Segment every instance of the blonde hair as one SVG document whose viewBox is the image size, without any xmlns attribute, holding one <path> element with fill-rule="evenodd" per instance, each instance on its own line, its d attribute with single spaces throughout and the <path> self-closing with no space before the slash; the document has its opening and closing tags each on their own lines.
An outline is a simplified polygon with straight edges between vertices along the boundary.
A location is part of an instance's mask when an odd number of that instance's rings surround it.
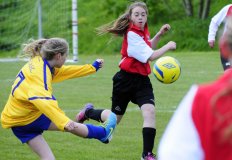
<svg viewBox="0 0 232 160">
<path fill-rule="evenodd" d="M 48 60 L 49 60 L 53 59 L 54 55 L 58 54 L 56 53 L 61 53 L 61 55 L 68 53 L 69 48 L 68 44 L 66 40 L 61 38 L 51 38 L 49 39 L 45 39 L 31 40 L 30 39 L 28 43 L 23 45 L 23 52 L 24 56 L 32 58 L 39 55 Z"/>
<path fill-rule="evenodd" d="M 116 35 L 123 36 L 126 32 L 128 28 L 130 23 L 130 19 L 132 12 L 132 10 L 136 7 L 141 7 L 145 10 L 147 15 L 148 15 L 148 10 L 146 4 L 146 3 L 139 1 L 135 1 L 137 2 L 132 3 L 127 9 L 124 14 L 120 15 L 119 18 L 107 24 L 103 25 L 96 29 L 98 34 L 101 35 L 107 33 L 111 33 Z"/>
<path fill-rule="evenodd" d="M 232 76 L 231 78 L 228 82 L 226 87 L 225 87 L 212 97 L 211 102 L 212 107 L 213 111 L 213 112 L 218 119 L 219 121 L 219 125 L 226 121 L 226 120 L 231 119 L 232 115 L 232 111 L 224 114 L 223 115 L 217 111 L 217 102 L 218 102 L 220 98 L 224 97 L 230 94 L 232 94 Z M 227 18 L 226 29 L 226 31 L 224 35 L 223 34 L 223 38 L 225 38 L 226 42 L 229 46 L 230 50 L 230 53 L 227 54 L 231 54 L 230 56 L 232 56 L 232 21 L 232 16 L 231 16 Z M 224 136 L 223 139 L 225 141 L 230 140 L 232 137 L 232 121 L 223 131 Z M 224 106 L 219 106 L 222 107 Z"/>
</svg>

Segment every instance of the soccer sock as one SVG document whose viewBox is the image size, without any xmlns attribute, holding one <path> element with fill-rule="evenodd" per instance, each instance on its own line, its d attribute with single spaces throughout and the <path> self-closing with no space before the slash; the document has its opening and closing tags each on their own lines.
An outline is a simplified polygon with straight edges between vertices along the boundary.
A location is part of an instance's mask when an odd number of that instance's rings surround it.
<svg viewBox="0 0 232 160">
<path fill-rule="evenodd" d="M 100 126 L 96 126 L 91 124 L 86 124 L 86 125 L 88 129 L 88 134 L 86 138 L 90 138 L 88 139 L 93 138 L 94 138 L 99 140 L 106 136 L 106 133 L 104 128 Z"/>
<path fill-rule="evenodd" d="M 103 109 L 90 109 L 86 111 L 85 116 L 88 118 L 101 122 L 103 122 L 101 119 L 101 114 L 103 111 Z"/>
<path fill-rule="evenodd" d="M 147 155 L 149 151 L 151 154 L 154 146 L 154 142 L 156 133 L 156 129 L 154 128 L 144 127 L 142 131 L 143 137 L 143 155 Z"/>
</svg>

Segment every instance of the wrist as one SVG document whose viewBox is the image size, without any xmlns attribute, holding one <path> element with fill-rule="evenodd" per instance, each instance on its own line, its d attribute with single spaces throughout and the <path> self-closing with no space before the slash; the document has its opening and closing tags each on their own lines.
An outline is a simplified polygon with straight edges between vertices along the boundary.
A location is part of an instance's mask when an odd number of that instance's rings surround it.
<svg viewBox="0 0 232 160">
<path fill-rule="evenodd" d="M 96 61 L 94 61 L 92 65 L 96 70 L 97 72 L 100 67 L 100 62 Z"/>
</svg>

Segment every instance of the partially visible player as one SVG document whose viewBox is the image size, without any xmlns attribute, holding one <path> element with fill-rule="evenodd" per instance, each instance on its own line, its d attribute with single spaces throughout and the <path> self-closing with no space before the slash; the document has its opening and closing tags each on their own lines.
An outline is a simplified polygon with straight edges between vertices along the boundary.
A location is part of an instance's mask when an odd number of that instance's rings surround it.
<svg viewBox="0 0 232 160">
<path fill-rule="evenodd" d="M 57 100 L 53 94 L 52 83 L 55 82 L 60 82 L 65 80 L 89 75 L 96 72 L 103 64 L 103 59 L 97 59 L 93 64 L 79 65 L 64 65 L 64 63 L 68 54 L 68 44 L 65 39 L 57 38 L 52 38 L 48 39 L 40 39 L 31 42 L 24 47 L 24 53 L 29 55 L 31 58 L 29 62 L 24 65 L 17 75 L 7 102 L 1 114 L 1 123 L 3 128 L 11 128 L 15 136 L 23 143 L 27 143 L 32 150 L 43 160 L 54 160 L 55 158 L 49 146 L 42 135 L 43 131 L 50 130 L 71 132 L 73 134 L 85 138 L 92 138 L 97 139 L 104 143 L 108 143 L 109 140 L 116 125 L 116 115 L 109 110 L 104 110 L 101 114 L 102 120 L 106 122 L 104 126 L 97 126 L 89 124 L 84 125 L 73 121 L 65 115 L 65 114 L 59 107 Z"/>
<path fill-rule="evenodd" d="M 158 150 L 158 159 L 161 160 L 232 160 L 232 68 L 226 70 L 222 76 L 214 82 L 202 85 L 194 85 L 183 99 L 170 121 L 160 142 Z M 220 47 L 223 47 L 224 56 L 232 63 L 232 16 L 227 21 L 226 32 L 220 40 Z"/>
<path fill-rule="evenodd" d="M 218 30 L 218 29 L 222 22 L 225 22 L 226 18 L 231 15 L 232 15 L 232 4 L 229 4 L 224 7 L 213 17 L 209 26 L 208 41 L 210 47 L 213 48 L 215 45 L 215 40 L 216 34 Z M 228 67 L 229 69 L 231 64 L 230 63 L 227 59 L 222 56 L 220 56 L 221 58 L 221 62 L 224 70 L 228 69 Z M 223 51 L 221 49 L 220 52 L 222 52 Z M 224 53 L 220 53 L 222 54 Z M 224 31 L 225 33 L 225 30 Z"/>
</svg>

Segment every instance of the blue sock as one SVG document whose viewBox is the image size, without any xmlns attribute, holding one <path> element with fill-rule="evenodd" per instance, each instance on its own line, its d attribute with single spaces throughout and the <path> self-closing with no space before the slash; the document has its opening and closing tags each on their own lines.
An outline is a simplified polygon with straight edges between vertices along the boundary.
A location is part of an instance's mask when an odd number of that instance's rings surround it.
<svg viewBox="0 0 232 160">
<path fill-rule="evenodd" d="M 106 133 L 104 128 L 100 126 L 95 126 L 91 124 L 86 124 L 86 125 L 88 129 L 88 134 L 86 138 L 94 138 L 99 140 L 106 136 Z"/>
</svg>

